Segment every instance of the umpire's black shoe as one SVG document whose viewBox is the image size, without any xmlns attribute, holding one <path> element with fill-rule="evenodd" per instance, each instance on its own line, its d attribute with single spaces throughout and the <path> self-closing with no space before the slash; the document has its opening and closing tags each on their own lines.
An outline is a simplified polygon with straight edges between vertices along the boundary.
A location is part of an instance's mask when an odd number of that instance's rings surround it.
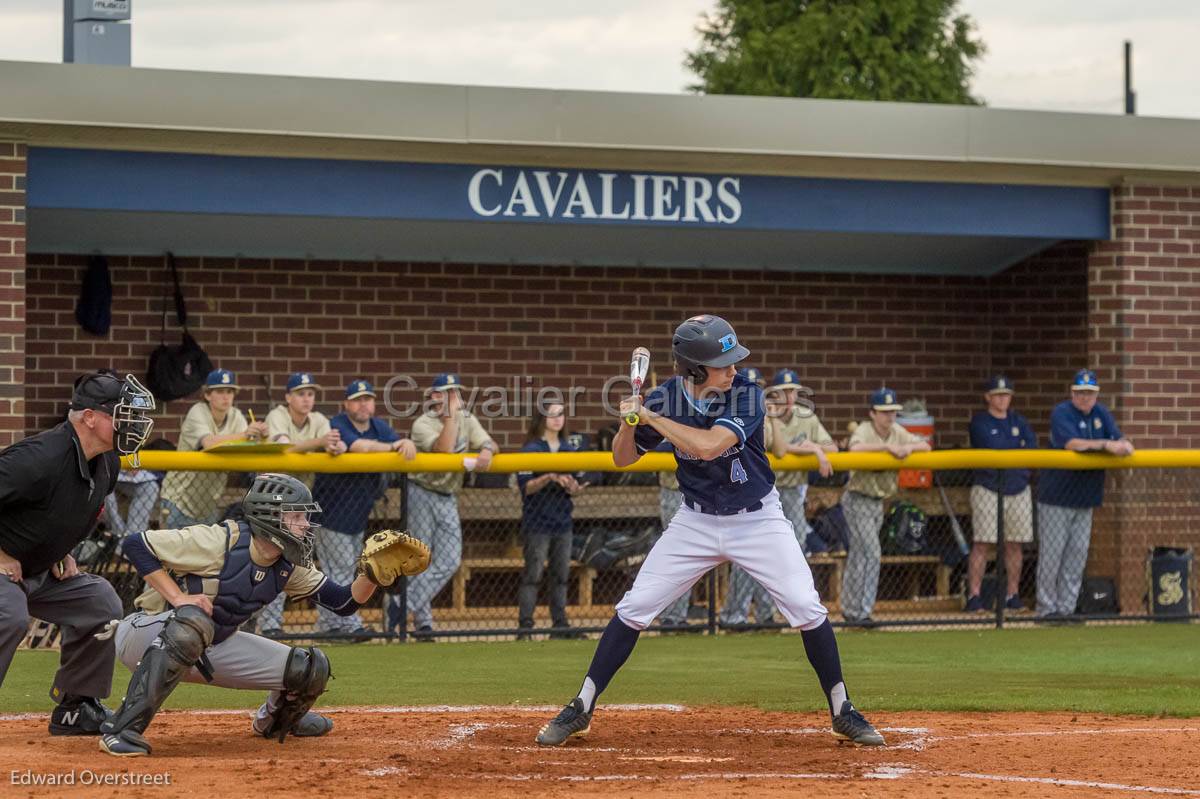
<svg viewBox="0 0 1200 799">
<path fill-rule="evenodd" d="M 101 724 L 112 718 L 113 712 L 101 704 L 98 699 L 70 694 L 66 694 L 61 703 L 53 709 L 49 724 L 49 734 L 56 736 L 99 735 Z"/>
<path fill-rule="evenodd" d="M 590 731 L 590 723 L 593 713 L 584 711 L 582 698 L 576 697 L 551 721 L 542 727 L 536 739 L 536 743 L 543 746 L 560 746 L 572 737 L 585 737 Z"/>
<path fill-rule="evenodd" d="M 885 746 L 885 740 L 866 719 L 853 706 L 849 701 L 844 701 L 841 710 L 832 720 L 833 737 L 849 741 L 859 746 Z"/>
</svg>

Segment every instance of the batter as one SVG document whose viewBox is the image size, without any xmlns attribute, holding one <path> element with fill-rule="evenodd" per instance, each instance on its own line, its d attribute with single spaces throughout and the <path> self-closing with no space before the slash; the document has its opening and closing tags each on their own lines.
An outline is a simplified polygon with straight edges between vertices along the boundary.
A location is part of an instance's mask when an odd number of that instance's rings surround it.
<svg viewBox="0 0 1200 799">
<path fill-rule="evenodd" d="M 641 632 L 666 606 L 680 597 L 709 569 L 730 560 L 766 588 L 791 626 L 800 628 L 806 653 L 830 706 L 833 736 L 860 745 L 883 745 L 884 739 L 851 703 L 842 675 L 836 639 L 791 524 L 784 514 L 763 444 L 765 410 L 763 389 L 736 373 L 735 364 L 750 355 L 728 322 L 718 316 L 702 315 L 686 320 L 676 329 L 671 347 L 678 374 L 650 393 L 644 403 L 636 396 L 622 403 L 620 414 L 638 413 L 638 425 L 622 424 L 612 446 L 615 465 L 628 466 L 666 440 L 675 452 L 683 504 L 648 555 L 633 585 L 622 599 L 600 640 L 579 694 L 539 732 L 535 741 L 542 746 L 557 746 L 588 733 L 597 698 L 630 655 Z"/>
</svg>

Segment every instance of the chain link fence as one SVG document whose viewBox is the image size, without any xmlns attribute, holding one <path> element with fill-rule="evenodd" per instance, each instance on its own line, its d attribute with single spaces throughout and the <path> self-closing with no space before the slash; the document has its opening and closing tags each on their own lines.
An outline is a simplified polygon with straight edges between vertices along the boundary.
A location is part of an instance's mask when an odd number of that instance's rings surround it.
<svg viewBox="0 0 1200 799">
<path fill-rule="evenodd" d="M 1197 581 L 1191 552 L 1200 540 L 1200 483 L 1193 468 L 1147 468 L 1080 471 L 942 468 L 879 472 L 897 486 L 881 498 L 854 491 L 845 470 L 823 479 L 815 471 L 779 492 L 784 511 L 790 518 L 833 622 L 847 626 L 968 625 L 1150 619 L 1195 620 Z M 354 617 L 337 617 L 304 600 L 279 600 L 249 622 L 258 632 L 289 639 L 394 640 L 430 641 L 443 638 L 572 637 L 601 631 L 681 501 L 672 472 L 604 471 L 600 458 L 579 472 L 577 459 L 565 461 L 561 470 L 587 486 L 573 498 L 573 533 L 526 535 L 515 473 L 469 473 L 462 489 L 451 494 L 432 492 L 416 473 L 301 474 L 324 509 L 316 565 L 338 582 L 350 582 L 363 538 L 381 528 L 407 529 L 433 545 L 432 568 L 390 593 L 378 593 Z M 142 529 L 235 518 L 253 471 L 233 468 L 228 471 L 127 471 L 95 532 L 76 552 L 80 564 L 111 579 L 129 610 L 143 583 L 121 555 L 121 538 Z M 786 629 L 769 595 L 741 569 L 725 564 L 711 572 L 659 616 L 651 630 L 676 633 Z M 833 455 L 835 469 L 853 461 L 853 455 Z M 789 456 L 778 467 L 793 470 L 802 460 Z M 959 453 L 987 462 L 987 452 Z"/>
</svg>

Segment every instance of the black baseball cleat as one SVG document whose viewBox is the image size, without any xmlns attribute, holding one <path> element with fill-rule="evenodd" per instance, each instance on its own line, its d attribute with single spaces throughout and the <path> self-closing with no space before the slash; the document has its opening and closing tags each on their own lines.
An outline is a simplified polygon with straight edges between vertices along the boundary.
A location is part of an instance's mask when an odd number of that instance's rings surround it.
<svg viewBox="0 0 1200 799">
<path fill-rule="evenodd" d="M 836 739 L 849 741 L 859 746 L 885 746 L 885 740 L 865 718 L 849 701 L 844 701 L 841 710 L 832 720 L 832 732 Z"/>
<path fill-rule="evenodd" d="M 65 694 L 62 702 L 55 707 L 51 715 L 49 725 L 49 734 L 57 736 L 100 735 L 100 725 L 112 718 L 113 712 L 100 703 L 99 699 L 69 694 Z"/>
<path fill-rule="evenodd" d="M 561 746 L 572 737 L 584 737 L 590 732 L 591 712 L 584 712 L 582 698 L 576 697 L 551 721 L 542 727 L 536 739 L 536 743 L 543 746 Z"/>
<path fill-rule="evenodd" d="M 99 746 L 101 750 L 111 755 L 119 757 L 142 757 L 150 755 L 151 747 L 148 741 L 140 734 L 132 730 L 127 729 L 117 733 L 105 733 L 101 735 Z"/>
</svg>

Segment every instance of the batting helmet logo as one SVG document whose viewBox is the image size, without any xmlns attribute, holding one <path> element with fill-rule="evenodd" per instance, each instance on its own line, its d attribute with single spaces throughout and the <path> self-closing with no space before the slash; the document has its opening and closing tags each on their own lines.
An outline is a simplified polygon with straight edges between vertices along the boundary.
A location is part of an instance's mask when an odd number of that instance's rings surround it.
<svg viewBox="0 0 1200 799">
<path fill-rule="evenodd" d="M 724 336 L 719 339 L 722 348 L 722 352 L 727 352 L 733 349 L 737 344 L 736 335 L 731 333 Z"/>
</svg>

